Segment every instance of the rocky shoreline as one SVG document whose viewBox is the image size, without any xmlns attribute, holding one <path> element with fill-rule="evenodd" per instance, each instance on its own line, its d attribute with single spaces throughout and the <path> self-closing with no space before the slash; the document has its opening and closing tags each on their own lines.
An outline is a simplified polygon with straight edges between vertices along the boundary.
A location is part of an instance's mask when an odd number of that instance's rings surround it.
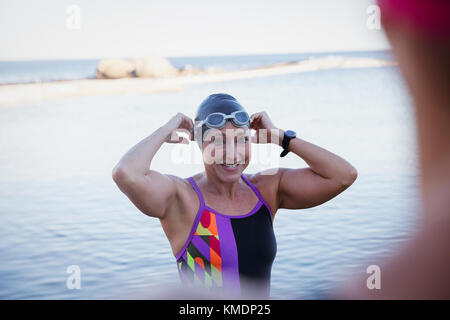
<svg viewBox="0 0 450 320">
<path fill-rule="evenodd" d="M 168 59 L 161 57 L 152 56 L 144 58 L 116 59 L 106 59 L 102 60 L 98 63 L 96 77 L 98 79 L 111 79 L 134 78 L 163 78 L 180 76 L 206 74 L 225 72 L 227 70 L 214 68 L 205 69 L 197 68 L 188 64 L 179 69 L 173 66 Z"/>
<path fill-rule="evenodd" d="M 174 68 L 166 59 L 153 57 L 140 60 L 133 60 L 109 59 L 100 61 L 97 70 L 97 79 L 74 80 L 23 84 L 16 84 L 0 85 L 0 107 L 31 103 L 37 103 L 48 100 L 79 96 L 129 94 L 148 94 L 171 91 L 184 90 L 188 85 L 195 84 L 262 77 L 327 69 L 346 68 L 365 68 L 391 66 L 396 65 L 395 61 L 367 58 L 345 58 L 337 56 L 328 56 L 330 57 L 283 63 L 251 69 L 235 71 L 229 71 L 218 69 L 209 69 L 205 70 L 192 67 L 188 65 L 181 69 Z"/>
</svg>

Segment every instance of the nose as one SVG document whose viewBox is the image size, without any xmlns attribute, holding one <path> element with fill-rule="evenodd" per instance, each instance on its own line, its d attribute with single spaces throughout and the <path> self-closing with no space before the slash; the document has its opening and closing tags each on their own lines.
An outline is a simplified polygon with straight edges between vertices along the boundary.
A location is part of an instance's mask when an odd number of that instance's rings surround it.
<svg viewBox="0 0 450 320">
<path fill-rule="evenodd" d="M 223 151 L 224 152 L 223 159 L 224 163 L 227 164 L 244 163 L 247 156 L 247 151 L 245 145 L 241 144 L 231 141 L 227 141 L 227 143 Z"/>
<path fill-rule="evenodd" d="M 228 149 L 232 149 L 230 150 L 225 150 L 224 157 L 225 158 L 224 161 L 226 164 L 232 164 L 237 163 L 237 147 L 235 143 L 234 146 Z"/>
</svg>

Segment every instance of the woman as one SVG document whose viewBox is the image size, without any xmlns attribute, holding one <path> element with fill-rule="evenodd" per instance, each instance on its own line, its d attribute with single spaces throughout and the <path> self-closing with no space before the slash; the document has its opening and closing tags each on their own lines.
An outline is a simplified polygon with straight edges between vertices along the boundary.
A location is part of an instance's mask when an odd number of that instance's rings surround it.
<svg viewBox="0 0 450 320">
<path fill-rule="evenodd" d="M 255 113 L 250 117 L 240 103 L 233 97 L 227 94 L 212 94 L 203 101 L 197 110 L 195 131 L 193 121 L 185 115 L 180 113 L 128 151 L 120 160 L 113 170 L 113 178 L 119 187 L 144 214 L 159 218 L 177 261 L 179 273 L 184 283 L 200 284 L 217 292 L 219 288 L 228 294 L 239 295 L 243 297 L 269 297 L 271 268 L 276 252 L 276 241 L 273 230 L 273 220 L 279 208 L 302 209 L 317 206 L 331 199 L 349 187 L 356 180 L 357 172 L 353 166 L 339 156 L 296 137 L 293 131 L 285 131 L 275 126 L 266 112 Z M 186 179 L 149 170 L 153 157 L 164 142 L 189 143 L 186 138 L 178 136 L 179 131 L 190 132 L 190 140 L 195 139 L 202 149 L 205 171 Z M 283 156 L 289 151 L 303 159 L 310 167 L 297 169 L 279 168 L 252 174 L 243 174 L 250 161 L 250 142 L 276 144 L 284 147 Z M 256 137 L 250 135 L 250 129 L 256 130 Z"/>
<path fill-rule="evenodd" d="M 380 265 L 382 283 L 381 290 L 368 290 L 366 283 L 367 274 L 360 278 L 354 280 L 353 284 L 347 283 L 339 298 L 378 299 L 450 299 L 450 155 L 450 0 L 377 0 L 380 7 L 383 27 L 399 65 L 400 70 L 413 100 L 419 157 L 419 164 L 421 217 L 419 226 L 409 241 L 389 259 Z"/>
</svg>

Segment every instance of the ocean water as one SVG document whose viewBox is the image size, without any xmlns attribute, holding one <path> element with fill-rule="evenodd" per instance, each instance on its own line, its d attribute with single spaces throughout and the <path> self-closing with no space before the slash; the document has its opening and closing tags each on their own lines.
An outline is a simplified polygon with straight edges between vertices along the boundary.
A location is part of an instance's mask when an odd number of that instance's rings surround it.
<svg viewBox="0 0 450 320">
<path fill-rule="evenodd" d="M 395 253 L 413 233 L 419 220 L 416 144 L 411 103 L 404 85 L 396 67 L 353 69 L 334 69 L 261 78 L 192 85 L 182 91 L 149 95 L 75 97 L 39 103 L 0 108 L 0 299 L 102 299 L 136 297 L 159 298 L 161 287 L 177 286 L 179 280 L 175 260 L 158 220 L 145 216 L 120 191 L 111 179 L 111 170 L 125 152 L 180 111 L 192 117 L 199 103 L 211 93 L 226 92 L 236 97 L 251 112 L 266 111 L 278 127 L 296 130 L 299 137 L 336 153 L 354 165 L 359 173 L 358 179 L 349 189 L 323 205 L 303 210 L 279 210 L 274 221 L 278 249 L 272 272 L 271 296 L 276 299 L 313 299 L 332 295 L 347 281 L 355 276 L 366 274 L 367 266 L 381 263 L 383 258 Z M 202 164 L 194 160 L 200 153 L 194 145 L 190 147 L 163 145 L 152 162 L 152 169 L 186 178 L 203 170 Z M 268 165 L 295 168 L 307 166 L 304 161 L 290 153 L 283 159 L 274 157 L 269 165 L 255 156 L 246 172 L 255 172 Z M 81 289 L 67 289 L 67 267 L 77 265 L 81 272 Z M 262 146 L 253 145 L 254 150 L 263 152 Z M 242 61 L 237 58 L 236 65 L 239 69 Z"/>
<path fill-rule="evenodd" d="M 69 80 L 96 78 L 96 67 L 100 59 L 86 59 L 84 60 L 53 60 L 31 61 L 0 61 L 0 84 L 29 83 L 48 81 Z M 375 51 L 373 52 L 344 52 L 298 53 L 271 55 L 251 55 L 229 56 L 220 56 L 166 57 L 174 66 L 180 69 L 187 65 L 203 69 L 212 68 L 219 68 L 234 71 L 270 65 L 275 63 L 299 61 L 314 58 L 322 58 L 330 55 L 334 56 L 357 57 L 368 57 L 383 59 L 390 59 L 390 51 Z"/>
</svg>

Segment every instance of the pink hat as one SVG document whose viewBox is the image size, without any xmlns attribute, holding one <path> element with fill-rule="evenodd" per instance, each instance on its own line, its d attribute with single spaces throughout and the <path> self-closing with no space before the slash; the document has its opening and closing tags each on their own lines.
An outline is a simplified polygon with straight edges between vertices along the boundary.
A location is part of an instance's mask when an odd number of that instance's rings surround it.
<svg viewBox="0 0 450 320">
<path fill-rule="evenodd" d="M 378 3 L 381 10 L 381 18 L 384 22 L 395 23 L 397 22 L 404 23 L 416 31 L 427 35 L 440 38 L 450 42 L 450 0 L 378 0 Z"/>
</svg>

